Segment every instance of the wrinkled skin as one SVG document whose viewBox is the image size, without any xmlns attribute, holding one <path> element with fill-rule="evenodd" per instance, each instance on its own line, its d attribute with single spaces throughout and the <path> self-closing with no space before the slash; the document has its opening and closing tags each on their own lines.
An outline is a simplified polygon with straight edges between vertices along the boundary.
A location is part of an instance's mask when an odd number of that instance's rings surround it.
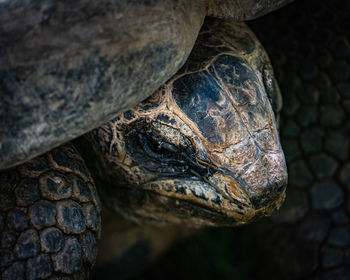
<svg viewBox="0 0 350 280">
<path fill-rule="evenodd" d="M 92 169 L 98 170 L 96 177 L 100 181 L 101 191 L 105 204 L 127 217 L 137 221 L 155 221 L 204 225 L 235 225 L 244 223 L 269 214 L 282 203 L 287 179 L 287 172 L 283 153 L 278 139 L 277 126 L 271 102 L 277 112 L 281 107 L 279 91 L 268 59 L 262 47 L 245 24 L 208 19 L 204 25 L 188 61 L 179 73 L 148 99 L 124 114 L 92 132 L 89 137 L 97 158 Z"/>
</svg>

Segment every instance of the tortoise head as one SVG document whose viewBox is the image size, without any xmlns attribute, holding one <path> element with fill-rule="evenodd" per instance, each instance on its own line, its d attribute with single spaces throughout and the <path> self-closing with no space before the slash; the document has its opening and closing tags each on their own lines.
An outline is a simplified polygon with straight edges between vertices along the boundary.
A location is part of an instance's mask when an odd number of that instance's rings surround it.
<svg viewBox="0 0 350 280">
<path fill-rule="evenodd" d="M 241 224 L 269 214 L 283 202 L 287 178 L 286 164 L 279 140 L 277 126 L 272 104 L 276 110 L 280 110 L 280 96 L 267 55 L 255 37 L 244 24 L 211 20 L 206 22 L 192 53 L 183 69 L 147 100 L 96 130 L 90 135 L 98 157 L 96 166 L 99 170 L 98 178 L 101 182 L 102 196 L 110 207 L 136 220 L 145 220 L 212 225 L 230 225 Z"/>
</svg>

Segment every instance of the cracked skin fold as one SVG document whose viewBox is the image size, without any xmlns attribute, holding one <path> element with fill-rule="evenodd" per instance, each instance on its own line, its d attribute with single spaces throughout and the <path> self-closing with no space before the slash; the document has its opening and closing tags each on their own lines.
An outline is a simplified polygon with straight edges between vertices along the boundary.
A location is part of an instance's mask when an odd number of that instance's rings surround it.
<svg viewBox="0 0 350 280">
<path fill-rule="evenodd" d="M 152 96 L 132 109 L 88 134 L 89 143 L 94 149 L 94 160 L 87 161 L 92 163 L 91 170 L 97 170 L 95 176 L 100 183 L 100 190 L 105 203 L 108 207 L 137 222 L 147 221 L 173 223 L 185 223 L 197 225 L 236 225 L 245 223 L 270 214 L 282 203 L 287 180 L 287 172 L 283 152 L 279 142 L 277 124 L 275 116 L 281 108 L 281 97 L 266 53 L 251 31 L 242 23 L 234 23 L 208 18 L 204 25 L 188 61 L 181 70 Z"/>
</svg>

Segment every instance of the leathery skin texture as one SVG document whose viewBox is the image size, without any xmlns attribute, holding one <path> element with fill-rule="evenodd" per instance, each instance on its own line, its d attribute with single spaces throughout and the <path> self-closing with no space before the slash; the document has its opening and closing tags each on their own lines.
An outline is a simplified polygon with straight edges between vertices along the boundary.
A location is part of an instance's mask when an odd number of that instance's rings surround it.
<svg viewBox="0 0 350 280">
<path fill-rule="evenodd" d="M 95 160 L 91 162 L 90 170 L 94 170 L 105 205 L 127 217 L 138 222 L 185 223 L 189 225 L 237 225 L 252 221 L 269 214 L 283 202 L 287 174 L 284 157 L 279 141 L 275 114 L 280 108 L 280 95 L 269 60 L 264 50 L 254 35 L 245 24 L 208 18 L 205 22 L 192 52 L 184 67 L 158 91 L 139 105 L 95 130 L 87 136 L 95 152 Z"/>
<path fill-rule="evenodd" d="M 92 179 L 82 159 L 75 149 L 71 144 L 67 144 L 15 168 L 0 172 L 0 278 L 4 280 L 23 279 L 87 279 L 91 268 L 95 261 L 97 253 L 97 244 L 100 234 L 100 202 Z"/>
</svg>

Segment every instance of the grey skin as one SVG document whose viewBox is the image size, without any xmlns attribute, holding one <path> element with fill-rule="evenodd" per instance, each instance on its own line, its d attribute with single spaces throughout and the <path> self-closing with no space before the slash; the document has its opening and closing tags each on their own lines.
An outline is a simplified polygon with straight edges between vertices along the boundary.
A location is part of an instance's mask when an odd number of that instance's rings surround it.
<svg viewBox="0 0 350 280">
<path fill-rule="evenodd" d="M 135 1 L 121 0 L 117 1 L 103 0 L 98 2 L 85 0 L 69 1 L 31 0 L 24 1 L 6 0 L 0 3 L 0 169 L 5 169 L 24 162 L 95 128 L 137 104 L 151 94 L 177 71 L 187 59 L 206 15 L 229 18 L 236 20 L 245 20 L 259 16 L 290 2 L 290 0 L 235 1 L 171 0 Z"/>
</svg>

